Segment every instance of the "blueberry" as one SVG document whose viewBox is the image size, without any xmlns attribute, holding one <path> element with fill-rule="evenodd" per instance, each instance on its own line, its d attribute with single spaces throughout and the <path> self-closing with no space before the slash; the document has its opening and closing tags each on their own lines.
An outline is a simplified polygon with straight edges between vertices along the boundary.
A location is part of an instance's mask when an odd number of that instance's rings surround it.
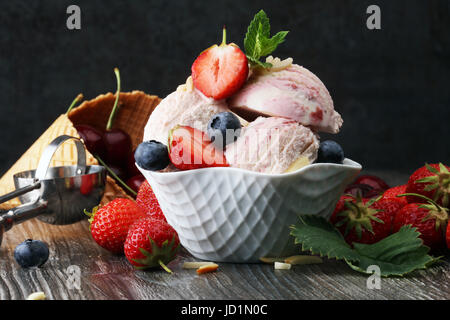
<svg viewBox="0 0 450 320">
<path fill-rule="evenodd" d="M 226 145 L 235 141 L 239 137 L 241 128 L 241 124 L 239 120 L 233 113 L 229 112 L 222 112 L 213 116 L 209 121 L 207 129 L 207 133 L 211 141 L 213 141 L 217 147 L 224 149 Z"/>
<path fill-rule="evenodd" d="M 49 257 L 49 249 L 46 243 L 38 240 L 27 239 L 16 247 L 14 251 L 14 256 L 17 262 L 22 268 L 39 267 L 43 265 L 47 261 Z"/>
<path fill-rule="evenodd" d="M 322 163 L 337 163 L 342 164 L 342 163 L 344 159 L 344 152 L 341 146 L 336 142 L 332 140 L 326 140 L 322 142 L 321 142 L 319 147 L 317 161 L 315 162 Z"/>
<path fill-rule="evenodd" d="M 156 171 L 161 170 L 165 168 L 169 165 L 170 161 L 167 146 L 161 143 L 154 140 L 150 140 L 142 143 L 137 147 L 134 155 L 137 164 L 142 168 L 147 170 Z"/>
</svg>

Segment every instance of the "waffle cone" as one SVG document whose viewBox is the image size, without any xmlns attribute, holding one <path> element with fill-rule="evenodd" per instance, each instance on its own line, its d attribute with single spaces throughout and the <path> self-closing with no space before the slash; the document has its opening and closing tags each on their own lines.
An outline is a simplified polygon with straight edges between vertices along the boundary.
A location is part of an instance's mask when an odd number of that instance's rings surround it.
<svg viewBox="0 0 450 320">
<path fill-rule="evenodd" d="M 68 115 L 64 114 L 59 116 L 52 124 L 32 145 L 0 179 L 0 194 L 5 194 L 15 190 L 13 175 L 19 172 L 36 169 L 40 158 L 45 148 L 57 137 L 64 134 L 80 138 L 74 125 L 87 124 L 102 130 L 105 128 L 115 100 L 115 94 L 108 93 L 99 96 L 92 100 L 83 102 L 80 106 L 72 110 Z M 130 135 L 133 149 L 142 141 L 144 128 L 151 113 L 161 100 L 159 97 L 148 95 L 141 91 L 135 91 L 128 93 L 120 93 L 119 101 L 121 105 L 114 122 L 114 126 L 123 130 Z M 69 141 L 59 148 L 52 159 L 51 166 L 58 166 L 75 165 L 77 161 L 77 151 L 74 142 Z M 118 197 L 132 198 L 108 175 L 104 196 L 101 203 L 104 204 Z M 17 198 L 0 205 L 0 209 L 6 210 L 21 204 Z M 98 164 L 97 160 L 87 150 L 87 165 L 93 165 Z"/>
</svg>

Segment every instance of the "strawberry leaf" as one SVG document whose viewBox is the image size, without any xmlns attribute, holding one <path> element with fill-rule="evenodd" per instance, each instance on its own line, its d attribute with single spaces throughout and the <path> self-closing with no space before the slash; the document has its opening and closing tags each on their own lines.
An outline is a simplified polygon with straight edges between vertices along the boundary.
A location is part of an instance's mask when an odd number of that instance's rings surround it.
<svg viewBox="0 0 450 320">
<path fill-rule="evenodd" d="M 346 259 L 347 264 L 354 270 L 366 273 L 369 266 L 374 265 L 380 266 L 381 276 L 402 276 L 418 269 L 424 269 L 429 265 L 439 260 L 439 258 L 434 258 L 428 255 L 429 248 L 423 245 L 422 241 L 419 237 L 420 233 L 410 226 L 403 226 L 399 231 L 374 244 L 369 245 L 365 244 L 354 243 L 354 250 L 359 254 L 360 258 L 358 262 L 351 261 Z"/>
<path fill-rule="evenodd" d="M 354 243 L 354 248 L 348 245 L 338 230 L 328 221 L 322 217 L 307 215 L 302 215 L 300 219 L 299 223 L 291 227 L 291 235 L 295 237 L 295 242 L 301 245 L 303 251 L 308 251 L 314 254 L 331 258 L 343 260 L 354 270 L 368 274 L 367 268 L 372 265 L 376 265 L 380 267 L 381 276 L 402 276 L 416 270 L 425 268 L 440 259 L 428 255 L 429 248 L 423 245 L 422 241 L 419 237 L 419 232 L 409 226 L 404 226 L 396 233 L 374 244 L 369 245 Z"/>
<path fill-rule="evenodd" d="M 358 262 L 359 257 L 345 241 L 343 237 L 337 229 L 333 225 L 323 218 L 310 215 L 300 216 L 300 222 L 296 225 L 291 227 L 291 235 L 295 237 L 295 244 L 302 244 L 302 251 L 309 251 L 315 255 L 325 256 L 329 258 L 342 259 L 347 258 Z"/>
</svg>

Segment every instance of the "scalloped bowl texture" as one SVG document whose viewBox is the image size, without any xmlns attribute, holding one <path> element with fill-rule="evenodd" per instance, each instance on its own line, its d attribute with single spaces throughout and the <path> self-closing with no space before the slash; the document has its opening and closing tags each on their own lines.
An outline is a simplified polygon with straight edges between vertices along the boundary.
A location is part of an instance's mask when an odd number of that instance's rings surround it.
<svg viewBox="0 0 450 320">
<path fill-rule="evenodd" d="M 153 172 L 139 168 L 151 186 L 170 225 L 177 231 L 182 245 L 196 258 L 219 262 L 247 263 L 258 262 L 261 257 L 281 257 L 300 253 L 300 249 L 294 242 L 289 227 L 297 222 L 299 214 L 312 214 L 329 218 L 344 189 L 361 171 L 361 165 L 349 159 L 345 159 L 343 164 L 319 163 L 308 165 L 294 172 L 282 174 L 266 174 L 235 168 L 210 168 L 173 172 Z"/>
</svg>

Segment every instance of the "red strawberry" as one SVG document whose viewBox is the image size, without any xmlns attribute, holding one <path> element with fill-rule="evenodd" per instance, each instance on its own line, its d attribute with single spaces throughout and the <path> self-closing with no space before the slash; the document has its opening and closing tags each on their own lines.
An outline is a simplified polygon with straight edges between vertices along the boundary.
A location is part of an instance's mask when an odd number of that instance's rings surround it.
<svg viewBox="0 0 450 320">
<path fill-rule="evenodd" d="M 163 267 L 167 272 L 172 273 L 165 265 L 173 260 L 179 248 L 179 239 L 177 233 L 168 223 L 160 219 L 155 219 L 151 217 L 147 217 L 135 222 L 130 228 L 124 246 L 124 251 L 127 259 L 136 269 L 144 269 L 159 266 Z"/>
<path fill-rule="evenodd" d="M 380 178 L 376 176 L 370 175 L 360 175 L 354 182 L 354 184 L 363 184 L 371 186 L 374 190 L 381 191 L 383 191 L 389 189 L 389 185 L 383 180 Z"/>
<path fill-rule="evenodd" d="M 352 242 L 370 244 L 375 243 L 383 239 L 391 234 L 392 220 L 395 214 L 401 207 L 400 202 L 395 200 L 371 199 L 362 199 L 360 195 L 356 197 L 342 196 L 335 209 L 330 220 L 339 230 L 344 236 L 347 243 L 352 244 Z"/>
<path fill-rule="evenodd" d="M 444 207 L 449 207 L 450 201 L 450 176 L 449 167 L 440 163 L 438 164 L 427 164 L 417 170 L 411 175 L 407 184 L 406 193 L 417 193 L 433 200 Z M 413 196 L 408 196 L 406 200 L 410 203 L 426 203 L 426 200 Z"/>
<path fill-rule="evenodd" d="M 224 167 L 228 166 L 226 159 L 222 151 L 216 148 L 214 144 L 209 139 L 207 135 L 201 131 L 185 126 L 176 126 L 169 134 L 169 157 L 174 166 L 181 170 L 186 170 L 210 167 Z"/>
<path fill-rule="evenodd" d="M 407 205 L 408 203 L 406 199 L 406 197 L 399 197 L 397 196 L 406 193 L 406 189 L 407 185 L 401 185 L 399 186 L 393 187 L 386 190 L 383 194 L 382 199 L 396 200 L 401 202 L 403 205 Z"/>
<path fill-rule="evenodd" d="M 448 209 L 442 207 L 433 201 L 429 200 L 428 204 L 418 203 L 411 203 L 403 207 L 402 209 L 398 211 L 394 218 L 393 225 L 393 231 L 396 232 L 404 225 L 410 225 L 415 228 L 421 233 L 420 237 L 423 241 L 425 245 L 429 247 L 433 250 L 437 250 L 443 247 L 444 241 L 444 234 L 448 219 Z"/>
<path fill-rule="evenodd" d="M 122 253 L 129 227 L 137 220 L 146 216 L 144 211 L 133 201 L 129 199 L 117 198 L 107 204 L 99 209 L 98 207 L 94 208 L 92 213 L 87 213 L 90 217 L 90 229 L 93 239 L 102 247 L 114 253 Z"/>
<path fill-rule="evenodd" d="M 450 223 L 447 224 L 446 236 L 446 240 L 447 248 L 450 249 Z"/>
<path fill-rule="evenodd" d="M 148 181 L 144 181 L 140 187 L 137 195 L 136 202 L 147 214 L 157 219 L 161 219 L 167 221 L 161 209 L 158 201 Z"/>
<path fill-rule="evenodd" d="M 214 45 L 202 52 L 197 58 L 193 64 L 191 69 L 194 86 L 206 96 L 211 97 L 217 100 L 228 98 L 240 89 L 247 79 L 249 71 L 247 57 L 234 43 L 226 44 L 226 31 L 224 27 L 223 32 L 223 41 L 221 45 Z"/>
</svg>

